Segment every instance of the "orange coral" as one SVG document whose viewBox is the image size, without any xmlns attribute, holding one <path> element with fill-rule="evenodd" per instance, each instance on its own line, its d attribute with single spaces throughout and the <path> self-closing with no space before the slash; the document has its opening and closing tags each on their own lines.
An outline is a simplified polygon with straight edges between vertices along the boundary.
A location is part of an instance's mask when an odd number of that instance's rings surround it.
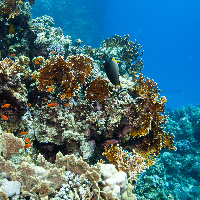
<svg viewBox="0 0 200 200">
<path fill-rule="evenodd" d="M 99 77 L 98 77 L 89 84 L 89 86 L 86 90 L 86 98 L 90 103 L 95 100 L 99 100 L 100 102 L 104 101 L 104 100 L 108 95 L 109 91 L 108 86 L 108 81 L 104 79 L 101 79 L 100 75 Z"/>
<path fill-rule="evenodd" d="M 118 145 L 120 144 L 118 144 L 114 146 L 113 145 L 109 146 L 105 146 L 105 151 L 101 154 L 104 155 L 105 155 L 109 161 L 110 164 L 114 164 L 116 168 L 120 171 L 123 171 L 127 173 L 129 182 L 130 181 L 135 180 L 137 180 L 137 178 L 141 173 L 145 171 L 146 167 L 147 169 L 148 167 L 145 162 L 145 159 L 140 155 L 134 151 L 133 149 L 131 153 L 122 149 L 123 148 Z"/>
</svg>

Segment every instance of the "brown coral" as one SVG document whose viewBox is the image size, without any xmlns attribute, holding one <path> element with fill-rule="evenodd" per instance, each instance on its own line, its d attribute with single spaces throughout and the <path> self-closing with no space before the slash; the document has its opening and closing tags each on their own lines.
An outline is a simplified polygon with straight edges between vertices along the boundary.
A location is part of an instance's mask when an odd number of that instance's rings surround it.
<svg viewBox="0 0 200 200">
<path fill-rule="evenodd" d="M 25 2 L 26 1 L 20 0 L 1 0 L 0 5 L 1 6 L 0 11 L 0 15 L 9 15 L 9 18 L 7 19 L 13 18 L 19 14 L 20 13 L 23 6 Z M 31 5 L 35 4 L 35 0 L 29 0 Z"/>
<path fill-rule="evenodd" d="M 99 100 L 100 102 L 104 101 L 104 100 L 108 95 L 109 91 L 108 86 L 108 81 L 104 79 L 101 79 L 100 75 L 99 77 L 98 77 L 89 84 L 89 86 L 86 91 L 86 98 L 90 103 L 95 100 Z"/>
<path fill-rule="evenodd" d="M 159 154 L 159 150 L 162 148 L 168 147 L 168 149 L 176 149 L 173 145 L 173 141 L 174 137 L 171 133 L 171 137 L 163 131 L 162 127 L 167 121 L 166 117 L 164 114 L 164 109 L 166 101 L 166 97 L 160 97 L 158 88 L 156 83 L 148 78 L 146 80 L 140 73 L 138 76 L 134 73 L 132 78 L 135 83 L 134 88 L 130 91 L 131 95 L 135 98 L 135 103 L 134 103 L 124 111 L 124 116 L 127 120 L 130 127 L 131 125 L 130 131 L 130 135 L 134 138 L 136 151 L 143 157 L 144 157 L 149 165 L 151 165 L 156 156 Z"/>
<path fill-rule="evenodd" d="M 86 77 L 91 74 L 91 72 L 93 68 L 93 60 L 88 57 L 84 56 L 85 55 L 80 55 L 76 54 L 76 55 L 68 57 L 67 62 L 67 63 L 73 70 L 73 74 L 75 75 L 76 79 L 79 83 L 84 84 L 85 80 Z"/>
<path fill-rule="evenodd" d="M 83 84 L 85 80 L 86 77 L 90 74 L 93 67 L 92 60 L 89 58 L 85 56 L 81 55 L 70 56 L 66 61 L 60 56 L 55 57 L 57 58 L 51 57 L 51 58 L 47 60 L 47 62 L 45 66 L 39 69 L 39 89 L 44 90 L 45 90 L 49 87 L 54 86 L 56 86 L 59 93 L 58 92 L 58 96 L 62 99 L 66 98 L 67 99 L 68 99 L 74 95 L 74 91 L 79 87 L 79 83 Z"/>
</svg>

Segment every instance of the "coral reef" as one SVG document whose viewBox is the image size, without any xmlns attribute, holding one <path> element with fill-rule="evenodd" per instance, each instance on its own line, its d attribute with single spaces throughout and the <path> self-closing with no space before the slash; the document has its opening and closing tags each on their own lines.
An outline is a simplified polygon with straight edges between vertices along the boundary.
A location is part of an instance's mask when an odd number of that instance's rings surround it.
<svg viewBox="0 0 200 200">
<path fill-rule="evenodd" d="M 129 35 L 122 37 L 115 35 L 111 38 L 104 40 L 99 48 L 94 48 L 87 46 L 81 47 L 82 41 L 77 39 L 72 47 L 70 36 L 65 36 L 60 28 L 53 28 L 54 19 L 46 15 L 32 20 L 28 4 L 23 1 L 20 1 L 23 5 L 17 6 L 21 11 L 7 10 L 7 14 L 3 14 L 0 23 L 1 55 L 3 59 L 0 63 L 0 115 L 0 171 L 4 172 L 0 176 L 0 180 L 17 181 L 21 184 L 21 191 L 18 196 L 22 199 L 32 198 L 37 199 L 117 199 L 135 199 L 134 188 L 140 174 L 143 174 L 146 169 L 154 163 L 162 148 L 175 149 L 173 142 L 174 135 L 165 132 L 163 128 L 167 120 L 164 110 L 166 98 L 160 96 L 157 84 L 149 78 L 145 79 L 140 73 L 143 67 L 141 45 L 129 40 Z M 113 85 L 106 73 L 105 67 L 106 57 L 115 60 L 115 72 L 117 76 L 117 84 Z M 0 197 L 5 198 L 6 189 L 0 188 Z M 111 68 L 108 74 L 113 74 Z M 29 2 L 34 5 L 34 0 Z"/>
</svg>

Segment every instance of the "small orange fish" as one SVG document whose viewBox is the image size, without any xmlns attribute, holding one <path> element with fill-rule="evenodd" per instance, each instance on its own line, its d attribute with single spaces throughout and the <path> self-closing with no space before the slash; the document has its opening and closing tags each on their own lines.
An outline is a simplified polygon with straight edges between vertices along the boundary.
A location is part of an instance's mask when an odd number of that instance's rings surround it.
<svg viewBox="0 0 200 200">
<path fill-rule="evenodd" d="M 10 54 L 11 57 L 15 56 L 15 54 Z"/>
<path fill-rule="evenodd" d="M 33 73 L 32 78 L 32 79 L 36 79 Z"/>
<path fill-rule="evenodd" d="M 9 104 L 5 104 L 0 107 L 2 108 L 7 108 L 11 105 Z"/>
<path fill-rule="evenodd" d="M 67 108 L 69 105 L 69 103 L 64 104 Z"/>
<path fill-rule="evenodd" d="M 21 132 L 17 134 L 24 135 L 28 134 L 28 132 L 27 132 Z"/>
<path fill-rule="evenodd" d="M 10 128 L 9 126 L 8 133 L 12 132 L 10 130 Z"/>
<path fill-rule="evenodd" d="M 39 61 L 35 61 L 35 62 L 33 63 L 37 65 L 41 63 Z"/>
<path fill-rule="evenodd" d="M 8 120 L 8 117 L 5 115 L 1 115 L 2 119 L 7 120 Z"/>
<path fill-rule="evenodd" d="M 104 65 L 101 65 L 102 68 L 104 68 Z"/>
<path fill-rule="evenodd" d="M 48 107 L 58 106 L 57 103 L 53 102 L 55 103 L 51 103 L 46 106 Z"/>
<path fill-rule="evenodd" d="M 25 73 L 25 75 L 23 79 L 25 79 L 27 77 L 28 73 Z"/>
<path fill-rule="evenodd" d="M 31 103 L 28 103 L 28 106 L 32 106 Z"/>
<path fill-rule="evenodd" d="M 27 68 L 29 66 L 29 62 L 27 60 L 26 64 Z"/>
<path fill-rule="evenodd" d="M 55 54 L 55 51 L 51 51 L 50 54 Z"/>
<path fill-rule="evenodd" d="M 24 148 L 28 148 L 32 146 L 31 144 L 25 144 Z"/>
<path fill-rule="evenodd" d="M 30 144 L 31 143 L 29 139 L 27 138 L 25 138 L 25 141 Z"/>
<path fill-rule="evenodd" d="M 50 87 L 45 91 L 47 92 L 51 92 L 54 88 L 55 87 Z"/>
</svg>

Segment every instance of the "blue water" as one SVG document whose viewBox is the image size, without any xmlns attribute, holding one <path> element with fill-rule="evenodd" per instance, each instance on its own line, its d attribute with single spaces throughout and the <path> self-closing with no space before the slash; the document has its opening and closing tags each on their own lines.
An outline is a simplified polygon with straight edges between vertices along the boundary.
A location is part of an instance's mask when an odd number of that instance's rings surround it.
<svg viewBox="0 0 200 200">
<path fill-rule="evenodd" d="M 33 17 L 40 16 L 45 14 L 53 17 L 55 21 L 55 27 L 60 26 L 65 34 L 72 36 L 72 40 L 79 38 L 86 44 L 94 47 L 98 46 L 103 39 L 110 37 L 115 34 L 122 36 L 126 34 L 130 35 L 133 42 L 136 38 L 138 43 L 142 45 L 144 50 L 143 59 L 145 67 L 142 72 L 145 76 L 155 80 L 161 90 L 161 94 L 168 98 L 167 107 L 173 110 L 189 104 L 195 105 L 200 104 L 200 84 L 198 80 L 200 73 L 200 40 L 199 36 L 200 32 L 200 0 L 150 0 L 135 1 L 133 0 L 107 0 L 95 1 L 89 0 L 83 1 L 79 0 L 75 1 L 67 0 L 54 1 L 50 0 L 48 1 L 38 0 L 32 10 Z"/>
</svg>

